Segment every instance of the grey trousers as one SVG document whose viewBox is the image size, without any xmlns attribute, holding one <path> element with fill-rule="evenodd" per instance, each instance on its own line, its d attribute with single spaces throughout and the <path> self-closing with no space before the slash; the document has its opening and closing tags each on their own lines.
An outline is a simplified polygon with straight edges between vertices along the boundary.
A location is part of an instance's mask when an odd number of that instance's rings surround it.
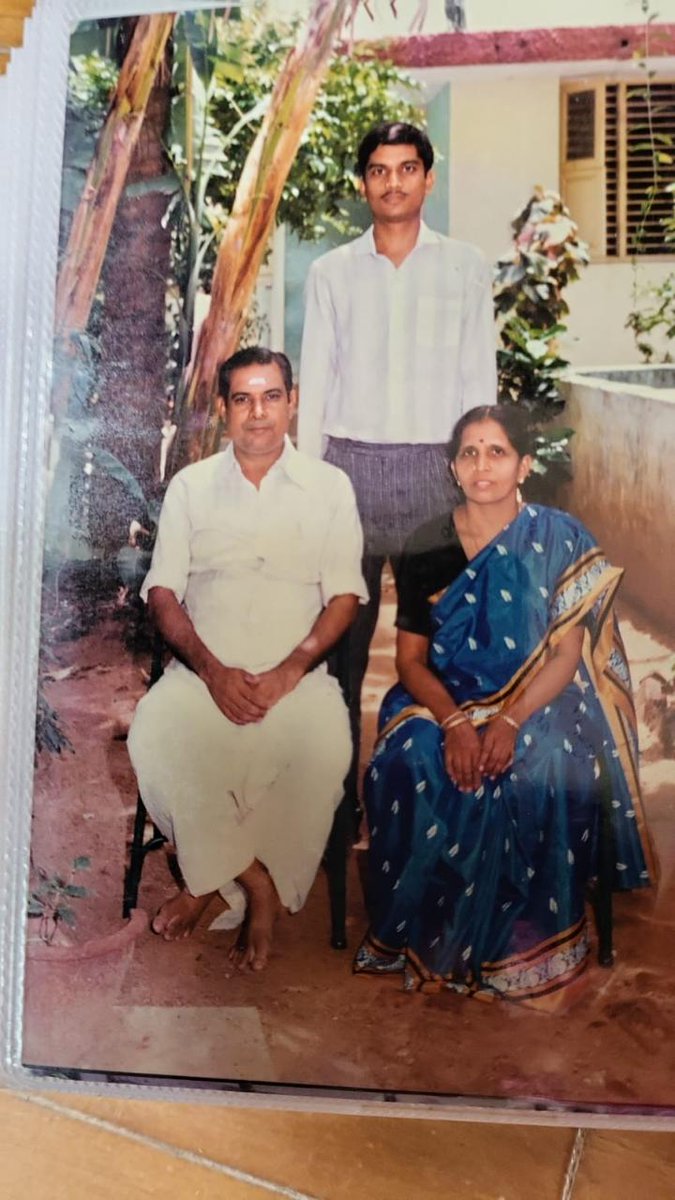
<svg viewBox="0 0 675 1200">
<path fill-rule="evenodd" d="M 360 606 L 356 619 L 348 632 L 347 668 L 346 691 L 348 695 L 353 746 L 352 762 L 345 783 L 345 792 L 356 812 L 358 808 L 358 771 L 361 725 L 361 690 L 368 663 L 370 645 L 379 614 L 382 570 L 386 562 L 390 562 L 396 580 L 405 541 L 418 526 L 453 507 L 457 498 L 448 468 L 445 445 L 439 444 L 385 444 L 363 443 L 346 439 L 329 438 L 325 456 L 326 461 L 344 470 L 353 484 L 364 532 L 363 574 L 369 593 L 369 603 Z"/>
</svg>

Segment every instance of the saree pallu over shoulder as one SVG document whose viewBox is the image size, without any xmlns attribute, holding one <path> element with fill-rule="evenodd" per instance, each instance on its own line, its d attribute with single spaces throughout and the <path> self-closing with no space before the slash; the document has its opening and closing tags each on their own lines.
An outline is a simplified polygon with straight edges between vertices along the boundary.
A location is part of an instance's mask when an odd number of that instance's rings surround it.
<svg viewBox="0 0 675 1200">
<path fill-rule="evenodd" d="M 571 982 L 583 970 L 589 950 L 584 908 L 584 887 L 596 871 L 600 804 L 609 806 L 615 854 L 615 887 L 632 888 L 648 885 L 654 865 L 645 828 L 637 774 L 637 738 L 627 662 L 612 605 L 622 572 L 611 565 L 586 529 L 572 517 L 556 510 L 529 504 L 432 602 L 429 665 L 478 729 L 531 684 L 553 646 L 575 625 L 584 625 L 583 654 L 574 680 L 549 704 L 532 715 L 519 731 L 512 768 L 471 794 L 458 792 L 445 770 L 442 732 L 432 716 L 398 684 L 385 698 L 380 715 L 378 743 L 366 778 L 366 801 L 371 831 L 372 928 L 356 959 L 355 970 L 389 969 L 404 957 L 410 986 L 442 986 L 521 999 L 540 997 Z"/>
</svg>

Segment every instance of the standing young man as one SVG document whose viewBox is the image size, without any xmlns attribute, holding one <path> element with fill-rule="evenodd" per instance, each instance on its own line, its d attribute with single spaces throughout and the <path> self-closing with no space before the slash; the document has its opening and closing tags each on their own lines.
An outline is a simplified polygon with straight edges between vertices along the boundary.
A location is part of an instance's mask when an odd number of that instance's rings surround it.
<svg viewBox="0 0 675 1200">
<path fill-rule="evenodd" d="M 385 123 L 370 130 L 359 147 L 357 167 L 361 193 L 372 212 L 373 224 L 362 236 L 316 260 L 309 273 L 301 360 L 298 447 L 342 468 L 352 480 L 364 529 L 364 573 L 370 596 L 350 632 L 350 683 L 355 757 L 349 786 L 355 796 L 360 726 L 360 692 L 379 609 L 382 567 L 390 559 L 395 576 L 405 540 L 418 525 L 449 507 L 451 494 L 444 449 L 451 428 L 464 410 L 496 400 L 495 333 L 489 269 L 478 249 L 430 230 L 422 220 L 422 207 L 434 184 L 433 149 L 426 133 L 407 123 Z"/>
</svg>

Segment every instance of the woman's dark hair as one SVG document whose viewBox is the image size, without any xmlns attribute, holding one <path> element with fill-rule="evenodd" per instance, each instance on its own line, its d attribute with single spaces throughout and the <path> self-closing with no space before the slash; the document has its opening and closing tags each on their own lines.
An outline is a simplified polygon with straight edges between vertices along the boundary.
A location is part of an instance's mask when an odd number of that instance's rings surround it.
<svg viewBox="0 0 675 1200">
<path fill-rule="evenodd" d="M 431 170 L 434 160 L 434 150 L 426 133 L 415 126 L 402 122 L 382 122 L 371 129 L 362 139 L 357 152 L 356 174 L 363 179 L 371 155 L 381 145 L 414 145 L 423 164 L 425 176 Z"/>
<path fill-rule="evenodd" d="M 505 404 L 476 407 L 464 413 L 454 426 L 447 447 L 448 462 L 453 463 L 457 457 L 464 432 L 470 425 L 487 420 L 492 420 L 498 423 L 506 435 L 510 443 L 520 456 L 534 453 L 533 442 L 533 432 L 530 425 L 528 414 L 517 405 Z"/>
</svg>

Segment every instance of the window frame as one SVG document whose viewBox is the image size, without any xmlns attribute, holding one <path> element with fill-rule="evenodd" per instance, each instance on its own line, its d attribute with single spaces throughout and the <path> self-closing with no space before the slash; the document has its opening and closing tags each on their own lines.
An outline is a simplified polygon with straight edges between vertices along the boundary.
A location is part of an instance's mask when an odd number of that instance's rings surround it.
<svg viewBox="0 0 675 1200">
<path fill-rule="evenodd" d="M 570 186 L 596 178 L 598 192 L 595 202 L 598 206 L 601 227 L 600 248 L 592 235 L 585 238 L 591 243 L 591 263 L 616 264 L 629 263 L 635 260 L 646 263 L 667 263 L 675 261 L 675 241 L 672 253 L 631 253 L 627 245 L 627 210 L 628 206 L 627 175 L 627 89 L 647 86 L 647 80 L 638 80 L 625 74 L 578 77 L 561 80 L 560 99 L 560 188 L 563 199 L 570 208 L 573 219 L 579 220 L 574 201 L 570 199 Z M 568 98 L 571 94 L 594 90 L 595 96 L 594 156 L 590 158 L 568 160 L 566 156 L 568 131 Z M 606 95 L 609 86 L 617 86 L 617 169 L 616 174 L 618 241 L 618 253 L 607 254 L 607 230 Z M 652 84 L 671 84 L 675 89 L 675 75 L 670 73 L 648 81 Z M 675 124 L 674 120 L 673 139 L 673 153 L 675 157 Z"/>
</svg>

